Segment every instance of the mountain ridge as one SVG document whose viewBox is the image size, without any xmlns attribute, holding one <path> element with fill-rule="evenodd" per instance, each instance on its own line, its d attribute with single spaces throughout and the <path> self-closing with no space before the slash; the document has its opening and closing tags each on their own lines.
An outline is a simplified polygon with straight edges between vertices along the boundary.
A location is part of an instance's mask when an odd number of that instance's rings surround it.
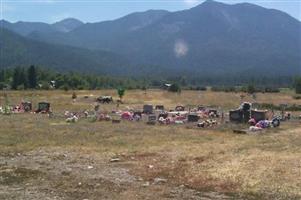
<svg viewBox="0 0 301 200">
<path fill-rule="evenodd" d="M 151 68 L 148 66 L 157 66 L 156 69 L 162 68 L 172 71 L 213 75 L 225 74 L 250 73 L 258 74 L 263 73 L 268 73 L 276 75 L 288 75 L 301 74 L 301 26 L 301 22 L 281 11 L 269 9 L 248 3 L 227 4 L 209 0 L 192 8 L 180 11 L 170 12 L 162 10 L 151 10 L 144 12 L 133 13 L 117 19 L 108 21 L 83 24 L 67 32 L 32 32 L 28 37 L 38 41 L 83 48 L 91 50 L 102 50 L 116 53 L 145 68 Z"/>
<path fill-rule="evenodd" d="M 65 33 L 73 30 L 84 24 L 84 23 L 77 19 L 73 18 L 67 18 L 60 21 L 50 24 L 42 22 L 32 22 L 18 21 L 14 23 L 12 23 L 6 20 L 0 20 L 1 27 L 5 28 L 9 30 L 19 34 L 23 36 L 27 36 L 35 32 L 48 33 L 61 32 L 65 32 Z"/>
<path fill-rule="evenodd" d="M 60 21 L 56 22 L 50 25 L 53 27 L 58 31 L 61 32 L 69 32 L 85 24 L 81 21 L 77 19 L 73 18 L 68 18 L 64 19 Z"/>
<path fill-rule="evenodd" d="M 16 34 L 4 28 L 1 29 L 0 36 L 4 39 L 0 41 L 1 54 L 0 57 L 0 68 L 6 68 L 18 66 L 23 66 L 36 65 L 49 67 L 58 71 L 75 71 L 87 73 L 90 72 L 94 72 L 102 74 L 109 74 L 112 72 L 107 70 L 110 69 L 114 70 L 116 74 L 122 74 L 130 67 L 130 63 L 119 55 L 110 52 L 100 51 L 91 51 L 74 47 L 59 45 L 54 45 L 32 40 Z"/>
</svg>

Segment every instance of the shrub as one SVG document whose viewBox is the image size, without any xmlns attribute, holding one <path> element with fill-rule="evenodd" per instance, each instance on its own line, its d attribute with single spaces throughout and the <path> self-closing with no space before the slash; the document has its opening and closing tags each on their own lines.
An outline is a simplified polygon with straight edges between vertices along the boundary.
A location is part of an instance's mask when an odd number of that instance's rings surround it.
<svg viewBox="0 0 301 200">
<path fill-rule="evenodd" d="M 77 96 L 75 92 L 72 93 L 72 98 L 73 100 L 78 98 L 77 97 Z"/>
<path fill-rule="evenodd" d="M 172 92 L 181 92 L 181 87 L 177 84 L 173 84 L 169 87 L 169 91 Z"/>
<path fill-rule="evenodd" d="M 8 87 L 8 85 L 3 82 L 0 82 L 0 90 L 2 90 Z"/>
<path fill-rule="evenodd" d="M 196 90 L 201 91 L 206 91 L 207 89 L 207 87 L 203 86 L 200 86 L 196 87 Z"/>
<path fill-rule="evenodd" d="M 235 87 L 231 86 L 215 86 L 211 88 L 211 91 L 218 92 L 236 92 L 237 90 Z"/>
<path fill-rule="evenodd" d="M 256 107 L 259 109 L 277 110 L 281 110 L 284 108 L 280 106 L 282 105 L 278 105 L 267 103 L 263 103 L 261 104 L 256 104 Z M 291 104 L 292 105 L 287 105 L 285 108 L 286 111 L 301 111 L 301 105 Z"/>
<path fill-rule="evenodd" d="M 191 90 L 202 91 L 206 91 L 207 89 L 207 87 L 203 86 L 190 86 L 189 89 Z"/>
<path fill-rule="evenodd" d="M 294 94 L 293 99 L 300 100 L 301 99 L 301 95 L 295 95 Z"/>
<path fill-rule="evenodd" d="M 250 85 L 247 86 L 247 88 L 246 92 L 250 94 L 252 94 L 256 92 L 256 90 L 255 86 L 250 84 Z"/>
<path fill-rule="evenodd" d="M 17 90 L 24 90 L 25 88 L 24 84 L 19 85 L 17 86 Z"/>
<path fill-rule="evenodd" d="M 279 93 L 280 91 L 280 89 L 279 88 L 269 87 L 265 87 L 264 90 L 264 92 L 269 93 Z"/>
<path fill-rule="evenodd" d="M 67 91 L 71 88 L 66 84 L 63 85 L 59 88 L 62 89 L 65 91 Z"/>
</svg>

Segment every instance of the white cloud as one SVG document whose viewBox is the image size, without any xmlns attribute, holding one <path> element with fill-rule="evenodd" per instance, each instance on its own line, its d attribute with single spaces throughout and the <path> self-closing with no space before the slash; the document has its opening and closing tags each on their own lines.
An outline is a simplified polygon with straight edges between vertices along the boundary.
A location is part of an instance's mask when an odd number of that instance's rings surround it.
<svg viewBox="0 0 301 200">
<path fill-rule="evenodd" d="M 200 0 L 184 0 L 184 3 L 188 5 L 188 6 L 192 6 L 197 4 L 200 3 Z"/>
<path fill-rule="evenodd" d="M 186 56 L 189 50 L 188 44 L 184 41 L 183 40 L 179 40 L 175 42 L 174 49 L 175 56 L 179 58 L 182 57 Z"/>
<path fill-rule="evenodd" d="M 67 18 L 71 18 L 73 16 L 69 13 L 63 13 L 55 15 L 50 18 L 50 21 L 54 23 L 55 22 L 57 22 Z"/>
</svg>

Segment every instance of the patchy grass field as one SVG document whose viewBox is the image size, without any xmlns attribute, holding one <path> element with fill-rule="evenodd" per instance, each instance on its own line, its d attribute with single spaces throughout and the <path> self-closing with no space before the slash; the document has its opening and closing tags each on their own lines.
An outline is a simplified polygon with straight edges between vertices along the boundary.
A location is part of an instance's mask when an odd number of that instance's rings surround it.
<svg viewBox="0 0 301 200">
<path fill-rule="evenodd" d="M 123 199 L 301 199 L 301 123 L 297 121 L 285 122 L 279 129 L 269 130 L 263 134 L 257 135 L 236 135 L 228 128 L 210 130 L 206 129 L 192 129 L 185 126 L 149 126 L 142 123 L 132 122 L 123 122 L 119 124 L 113 124 L 109 122 L 96 122 L 92 123 L 85 119 L 73 124 L 66 124 L 63 118 L 57 117 L 50 119 L 45 115 L 23 114 L 17 114 L 8 116 L 0 115 L 0 199 Z M 240 94 L 187 91 L 183 91 L 180 95 L 157 90 L 146 92 L 140 91 L 127 91 L 124 99 L 125 103 L 119 108 L 141 108 L 144 103 L 162 104 L 169 108 L 174 108 L 177 104 L 190 105 L 214 105 L 225 109 L 236 108 L 240 103 Z M 65 110 L 74 111 L 80 111 L 86 109 L 93 109 L 95 98 L 100 95 L 112 95 L 116 98 L 116 91 L 77 91 L 78 100 L 73 104 L 71 99 L 72 91 L 28 91 L 24 92 L 7 92 L 11 104 L 16 104 L 23 100 L 30 100 L 35 105 L 40 101 L 49 101 L 56 116 L 63 114 Z M 291 93 L 286 93 L 276 94 L 257 94 L 257 102 L 278 104 L 285 103 L 301 104 L 301 100 L 294 100 Z M 117 105 L 105 105 L 100 108 L 109 111 Z M 119 162 L 109 162 L 113 158 L 118 158 Z M 4 104 L 3 94 L 1 94 L 0 103 Z M 246 101 L 252 101 L 251 97 L 246 97 Z M 88 100 L 83 97 L 89 95 Z"/>
</svg>

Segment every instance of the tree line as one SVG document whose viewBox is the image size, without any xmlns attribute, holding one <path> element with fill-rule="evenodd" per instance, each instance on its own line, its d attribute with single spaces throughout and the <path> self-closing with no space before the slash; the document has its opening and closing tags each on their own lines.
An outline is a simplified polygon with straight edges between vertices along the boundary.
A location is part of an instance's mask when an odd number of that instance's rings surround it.
<svg viewBox="0 0 301 200">
<path fill-rule="evenodd" d="M 33 65 L 29 67 L 18 67 L 11 69 L 4 69 L 0 70 L 0 89 L 24 90 L 29 89 L 64 89 L 62 90 L 76 89 L 80 90 L 85 89 L 89 90 L 100 89 L 111 89 L 115 88 L 122 87 L 129 89 L 145 88 L 150 85 L 150 80 L 133 78 L 123 77 L 116 77 L 101 75 L 94 75 L 82 74 L 74 72 L 64 73 L 56 72 L 52 70 L 34 66 Z"/>
<path fill-rule="evenodd" d="M 211 76 L 187 77 L 189 76 L 153 77 L 151 75 L 143 77 L 116 77 L 104 75 L 98 75 L 84 74 L 75 72 L 63 73 L 40 67 L 32 66 L 26 67 L 19 67 L 0 70 L 0 89 L 24 90 L 27 89 L 62 89 L 66 90 L 73 89 L 85 89 L 89 90 L 100 89 L 115 89 L 120 87 L 128 89 L 140 89 L 145 90 L 148 88 L 161 88 L 165 83 L 169 83 L 174 86 L 170 89 L 178 92 L 182 89 L 202 90 L 206 90 L 206 86 L 212 86 L 212 91 L 238 92 L 239 91 L 246 92 L 250 91 L 259 92 L 279 92 L 279 87 L 294 87 L 297 93 L 301 94 L 301 77 L 247 77 L 239 76 L 235 77 Z"/>
</svg>

